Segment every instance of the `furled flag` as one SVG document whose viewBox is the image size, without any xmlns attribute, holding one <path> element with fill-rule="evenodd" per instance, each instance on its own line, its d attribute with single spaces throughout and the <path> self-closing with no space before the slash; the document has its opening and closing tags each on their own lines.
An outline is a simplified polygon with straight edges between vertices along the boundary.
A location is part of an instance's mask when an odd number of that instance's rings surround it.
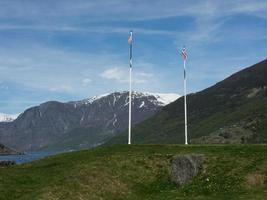
<svg viewBox="0 0 267 200">
<path fill-rule="evenodd" d="M 187 57 L 186 48 L 184 47 L 183 46 L 181 53 L 181 55 L 184 61 L 185 59 L 186 61 Z"/>
<path fill-rule="evenodd" d="M 131 45 L 133 41 L 132 31 L 131 33 L 130 31 L 130 37 L 129 35 L 128 41 L 129 45 Z"/>
<path fill-rule="evenodd" d="M 133 37 L 133 31 L 130 31 L 130 35 L 128 39 L 128 42 L 130 46 L 130 62 L 129 60 L 130 64 L 130 69 L 132 66 L 132 51 Z"/>
</svg>

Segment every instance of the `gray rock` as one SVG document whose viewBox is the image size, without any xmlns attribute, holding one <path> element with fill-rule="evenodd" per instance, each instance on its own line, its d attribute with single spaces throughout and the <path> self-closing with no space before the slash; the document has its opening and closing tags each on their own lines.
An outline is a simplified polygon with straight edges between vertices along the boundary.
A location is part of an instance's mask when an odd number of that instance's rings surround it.
<svg viewBox="0 0 267 200">
<path fill-rule="evenodd" d="M 179 186 L 183 185 L 187 183 L 191 180 L 197 175 L 199 171 L 202 167 L 202 165 L 205 159 L 204 155 L 200 154 L 194 154 L 190 155 L 184 155 L 174 156 L 171 162 L 171 180 Z"/>
<path fill-rule="evenodd" d="M 0 167 L 6 167 L 11 166 L 16 164 L 15 161 L 0 161 Z"/>
</svg>

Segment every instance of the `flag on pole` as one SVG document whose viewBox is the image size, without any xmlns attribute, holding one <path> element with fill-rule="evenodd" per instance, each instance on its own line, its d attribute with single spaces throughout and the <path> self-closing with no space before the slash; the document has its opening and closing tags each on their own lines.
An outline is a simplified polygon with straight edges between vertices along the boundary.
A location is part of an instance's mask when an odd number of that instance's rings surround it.
<svg viewBox="0 0 267 200">
<path fill-rule="evenodd" d="M 130 52 L 129 51 L 130 56 L 129 61 L 130 68 L 129 69 L 129 119 L 128 136 L 128 143 L 130 146 L 131 142 L 131 103 L 132 99 L 131 101 L 132 91 L 132 53 L 133 35 L 133 31 L 130 31 L 130 35 L 128 39 L 128 42 L 130 46 L 129 50 Z"/>
<path fill-rule="evenodd" d="M 130 35 L 128 39 L 128 43 L 130 46 L 133 42 L 132 30 L 131 32 L 130 30 Z"/>
<path fill-rule="evenodd" d="M 187 59 L 187 56 L 186 49 L 187 48 L 183 47 L 181 53 L 182 59 L 185 60 Z"/>
<path fill-rule="evenodd" d="M 130 46 L 130 69 L 132 66 L 132 51 L 133 37 L 133 31 L 130 31 L 130 35 L 128 39 L 128 43 Z"/>
<path fill-rule="evenodd" d="M 185 62 L 187 58 L 187 54 L 185 46 L 184 46 L 181 51 L 181 56 L 184 61 L 184 79 L 186 79 L 186 73 L 185 66 Z"/>
<path fill-rule="evenodd" d="M 187 132 L 187 105 L 186 96 L 187 98 L 186 89 L 186 63 L 187 55 L 185 46 L 184 46 L 181 51 L 181 56 L 183 60 L 184 68 L 184 109 L 185 125 L 185 145 L 189 144 L 188 143 Z"/>
</svg>

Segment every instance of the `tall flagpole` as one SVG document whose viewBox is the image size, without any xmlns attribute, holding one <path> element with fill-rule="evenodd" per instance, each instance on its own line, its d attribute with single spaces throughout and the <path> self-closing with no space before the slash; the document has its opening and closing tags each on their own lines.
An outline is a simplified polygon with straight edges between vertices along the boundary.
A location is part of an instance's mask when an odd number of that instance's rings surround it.
<svg viewBox="0 0 267 200">
<path fill-rule="evenodd" d="M 188 145 L 187 128 L 187 98 L 186 100 L 187 95 L 186 92 L 187 94 L 186 89 L 186 63 L 187 55 L 185 47 L 182 50 L 181 55 L 183 59 L 184 69 L 184 110 L 185 126 L 185 145 Z"/>
<path fill-rule="evenodd" d="M 188 143 L 187 138 L 187 103 L 186 94 L 187 96 L 186 91 L 186 64 L 185 66 L 186 62 L 186 59 L 184 59 L 184 104 L 185 120 L 185 145 L 189 144 Z"/>
<path fill-rule="evenodd" d="M 130 50 L 129 55 L 130 53 L 129 64 L 130 68 L 129 69 L 129 119 L 128 136 L 128 143 L 130 146 L 131 142 L 131 110 L 132 102 L 131 104 L 132 90 L 132 53 L 133 37 L 133 31 L 130 31 L 130 36 L 128 40 L 128 42 L 130 46 Z"/>
</svg>

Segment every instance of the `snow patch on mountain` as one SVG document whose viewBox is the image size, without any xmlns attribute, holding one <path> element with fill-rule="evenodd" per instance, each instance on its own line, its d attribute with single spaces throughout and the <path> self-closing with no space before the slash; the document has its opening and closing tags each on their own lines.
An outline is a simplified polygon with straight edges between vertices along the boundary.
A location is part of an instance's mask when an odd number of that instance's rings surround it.
<svg viewBox="0 0 267 200">
<path fill-rule="evenodd" d="M 156 105 L 163 106 L 164 106 L 174 101 L 180 97 L 180 95 L 173 93 L 159 93 L 143 92 L 139 92 L 133 91 L 132 93 L 132 97 L 133 99 L 137 98 L 149 97 L 153 97 L 155 98 L 149 101 L 153 103 Z M 86 105 L 91 104 L 103 98 L 105 98 L 111 95 L 112 95 L 112 99 L 109 103 L 110 106 L 113 105 L 113 108 L 114 107 L 118 99 L 119 99 L 123 96 L 128 95 L 129 92 L 127 91 L 122 91 L 124 92 L 120 92 L 108 93 L 96 96 L 79 101 L 73 102 L 69 102 L 75 105 L 74 106 L 76 109 L 78 105 Z M 127 106 L 129 102 L 129 98 L 125 98 L 125 102 L 124 106 Z M 145 106 L 145 104 L 143 104 L 139 106 L 141 107 Z"/>
<path fill-rule="evenodd" d="M 117 122 L 117 116 L 118 115 L 114 114 L 113 119 L 113 125 L 114 127 Z"/>
<path fill-rule="evenodd" d="M 173 93 L 160 93 L 144 92 L 133 92 L 133 98 L 151 97 L 153 97 L 156 99 L 150 100 L 150 101 L 157 105 L 164 106 L 176 100 L 180 97 L 181 97 L 180 95 Z M 143 104 L 141 107 L 142 107 L 145 105 Z"/>
<path fill-rule="evenodd" d="M 19 115 L 20 114 L 10 114 L 0 113 L 0 122 L 11 122 L 15 120 Z"/>
<path fill-rule="evenodd" d="M 145 104 L 145 102 L 143 100 L 141 104 L 139 107 L 140 108 L 142 108 Z"/>
<path fill-rule="evenodd" d="M 180 97 L 181 97 L 180 95 L 173 93 L 152 93 L 147 92 L 143 93 L 146 95 L 150 95 L 154 96 L 157 100 L 159 102 L 163 104 L 164 105 L 170 104 L 172 102 L 176 100 Z"/>
<path fill-rule="evenodd" d="M 109 95 L 111 94 L 106 93 L 108 94 L 97 95 L 99 96 L 94 96 L 90 98 L 89 97 L 86 101 L 85 99 L 85 103 L 90 104 L 97 100 Z"/>
</svg>

